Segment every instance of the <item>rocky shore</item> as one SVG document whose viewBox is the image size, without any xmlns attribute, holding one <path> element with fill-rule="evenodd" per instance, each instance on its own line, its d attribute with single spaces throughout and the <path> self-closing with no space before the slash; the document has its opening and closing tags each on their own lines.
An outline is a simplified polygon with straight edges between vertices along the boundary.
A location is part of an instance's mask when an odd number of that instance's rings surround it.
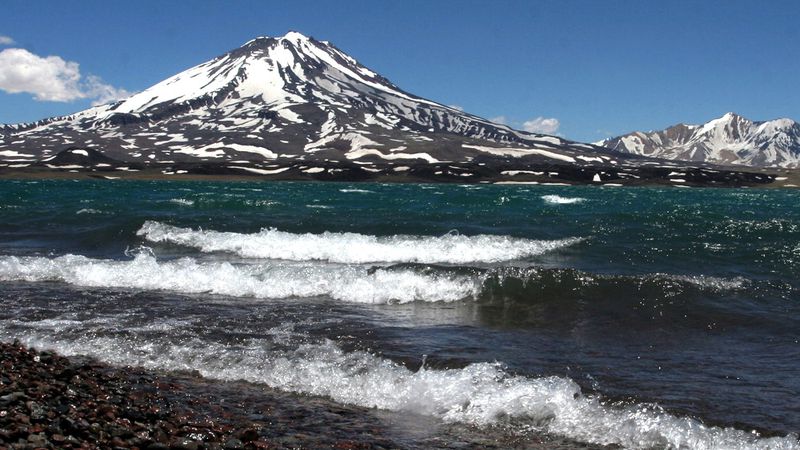
<svg viewBox="0 0 800 450">
<path fill-rule="evenodd" d="M 377 436 L 369 423 L 357 425 L 349 410 L 325 408 L 325 424 L 319 422 L 322 407 L 312 412 L 307 405 L 293 405 L 287 401 L 277 401 L 266 393 L 262 397 L 263 405 L 242 405 L 230 399 L 231 392 L 208 391 L 189 377 L 156 375 L 139 369 L 126 370 L 110 368 L 91 360 L 69 359 L 47 352 L 28 349 L 16 342 L 12 344 L 0 343 L 0 448 L 19 449 L 103 448 L 154 449 L 239 449 L 318 448 L 352 449 L 371 448 L 397 448 L 398 444 Z"/>
<path fill-rule="evenodd" d="M 528 433 L 510 433 L 504 428 L 481 428 L 460 424 L 448 424 L 427 417 L 342 405 L 325 398 L 293 394 L 243 382 L 222 382 L 205 379 L 194 373 L 158 373 L 138 368 L 114 368 L 88 358 L 60 356 L 52 352 L 35 350 L 15 342 L 0 344 L 0 449 L 277 449 L 506 449 L 595 450 L 608 447 L 583 444 L 555 437 Z"/>
</svg>

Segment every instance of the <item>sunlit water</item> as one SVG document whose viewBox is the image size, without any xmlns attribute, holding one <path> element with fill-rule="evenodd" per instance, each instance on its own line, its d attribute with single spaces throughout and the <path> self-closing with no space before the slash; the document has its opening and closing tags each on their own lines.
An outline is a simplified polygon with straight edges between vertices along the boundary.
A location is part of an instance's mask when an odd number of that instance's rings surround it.
<svg viewBox="0 0 800 450">
<path fill-rule="evenodd" d="M 91 355 L 112 364 L 195 371 L 210 379 L 243 380 L 288 391 L 327 397 L 337 402 L 515 433 L 536 432 L 583 442 L 638 448 L 800 448 L 796 434 L 800 427 L 800 195 L 790 190 L 755 190 L 293 183 L 2 181 L 0 191 L 0 337 L 73 354 Z"/>
</svg>

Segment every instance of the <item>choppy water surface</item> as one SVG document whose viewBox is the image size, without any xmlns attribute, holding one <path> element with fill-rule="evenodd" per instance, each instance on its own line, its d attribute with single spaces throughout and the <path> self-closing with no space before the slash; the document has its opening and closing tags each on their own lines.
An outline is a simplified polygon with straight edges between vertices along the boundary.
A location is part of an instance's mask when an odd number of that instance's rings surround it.
<svg viewBox="0 0 800 450">
<path fill-rule="evenodd" d="M 0 339 L 20 338 L 26 343 L 71 354 L 86 354 L 114 364 L 197 371 L 210 379 L 243 380 L 292 392 L 324 396 L 344 404 L 374 407 L 396 416 L 410 415 L 510 434 L 541 433 L 578 442 L 640 448 L 800 448 L 800 229 L 800 194 L 789 190 L 755 190 L 292 183 L 2 181 L 0 189 Z"/>
</svg>

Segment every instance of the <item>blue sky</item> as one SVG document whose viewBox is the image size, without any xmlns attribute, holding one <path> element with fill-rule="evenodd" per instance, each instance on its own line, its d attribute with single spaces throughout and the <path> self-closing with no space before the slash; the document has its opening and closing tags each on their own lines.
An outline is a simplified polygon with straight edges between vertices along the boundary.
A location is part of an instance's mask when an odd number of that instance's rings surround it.
<svg viewBox="0 0 800 450">
<path fill-rule="evenodd" d="M 0 124 L 28 121 L 82 110 L 107 93 L 136 92 L 182 70 L 230 50 L 258 35 L 283 35 L 290 29 L 330 42 L 409 92 L 489 118 L 502 117 L 517 128 L 536 118 L 558 119 L 558 135 L 586 142 L 634 130 L 660 129 L 679 122 L 702 123 L 732 110 L 757 121 L 783 117 L 800 119 L 800 29 L 795 22 L 800 14 L 800 1 L 781 1 L 517 1 L 263 1 L 190 2 L 186 1 L 33 1 L 5 0 L 0 11 L 0 88 L 4 87 L 1 72 L 19 58 L 2 58 L 2 52 L 18 47 L 37 57 L 58 56 L 80 79 L 76 85 L 83 98 L 60 102 L 26 93 L 8 94 L 10 80 L 0 94 Z"/>
</svg>

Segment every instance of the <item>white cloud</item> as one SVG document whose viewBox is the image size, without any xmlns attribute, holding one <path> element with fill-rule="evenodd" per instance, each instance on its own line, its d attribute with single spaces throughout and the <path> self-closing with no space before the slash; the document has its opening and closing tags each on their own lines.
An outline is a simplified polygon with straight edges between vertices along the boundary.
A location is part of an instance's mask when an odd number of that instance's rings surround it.
<svg viewBox="0 0 800 450">
<path fill-rule="evenodd" d="M 464 111 L 464 108 L 462 106 L 456 105 L 448 105 L 448 107 L 459 111 Z"/>
<path fill-rule="evenodd" d="M 15 44 L 15 41 L 10 37 L 2 35 L 0 35 L 0 45 L 11 45 Z"/>
<path fill-rule="evenodd" d="M 80 77 L 79 64 L 66 61 L 56 56 L 41 57 L 19 48 L 13 48 L 0 51 L 0 89 L 10 93 L 18 93 L 25 92 L 33 94 L 35 99 L 41 101 L 58 101 L 63 102 L 85 97 L 79 87 Z"/>
<path fill-rule="evenodd" d="M 79 67 L 79 63 L 66 61 L 57 56 L 41 57 L 21 48 L 11 48 L 0 51 L 0 89 L 9 93 L 31 93 L 36 101 L 44 101 L 66 102 L 82 99 L 92 99 L 94 104 L 109 102 L 130 95 L 127 91 L 106 84 L 98 77 L 92 75 L 82 76 Z"/>
<path fill-rule="evenodd" d="M 491 122 L 504 125 L 507 125 L 508 123 L 506 116 L 500 115 L 502 116 L 497 116 L 489 119 Z"/>
<path fill-rule="evenodd" d="M 522 125 L 522 130 L 533 133 L 554 134 L 558 131 L 560 124 L 559 120 L 555 118 L 549 118 L 539 117 L 526 121 Z"/>
<path fill-rule="evenodd" d="M 129 97 L 132 93 L 122 88 L 117 88 L 104 83 L 101 78 L 93 75 L 88 75 L 84 84 L 84 91 L 87 95 L 87 97 L 94 99 L 91 105 L 95 106 L 112 102 L 120 99 Z"/>
</svg>

